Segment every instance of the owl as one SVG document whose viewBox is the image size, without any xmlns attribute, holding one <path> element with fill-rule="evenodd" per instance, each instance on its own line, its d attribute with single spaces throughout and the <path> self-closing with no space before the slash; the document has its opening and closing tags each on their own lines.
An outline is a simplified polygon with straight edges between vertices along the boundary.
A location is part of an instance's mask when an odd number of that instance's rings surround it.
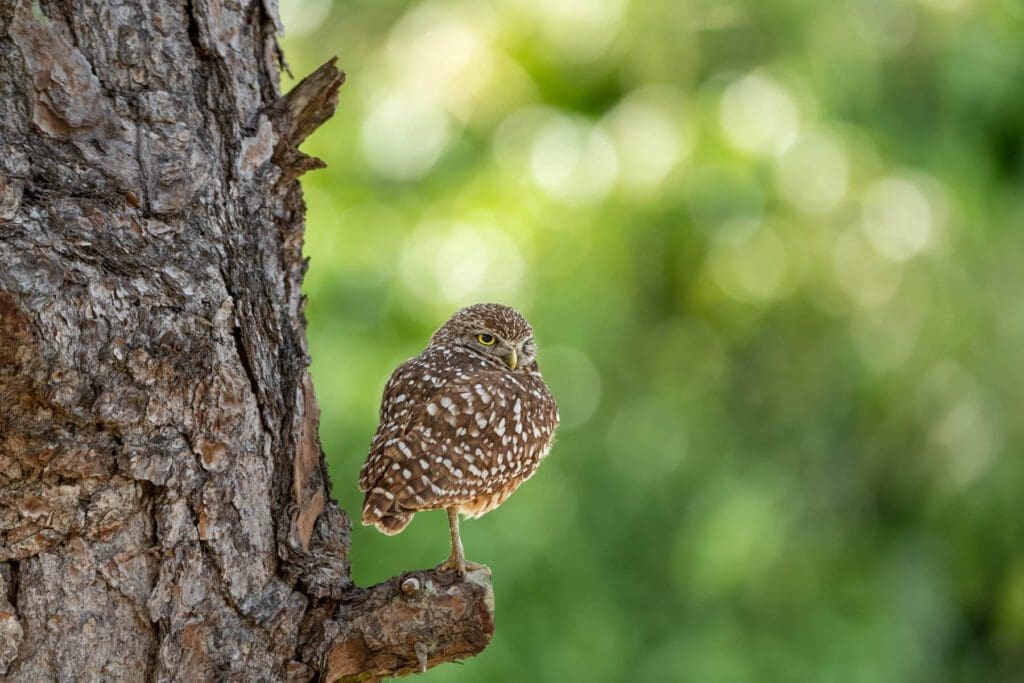
<svg viewBox="0 0 1024 683">
<path fill-rule="evenodd" d="M 365 495 L 361 522 L 391 536 L 406 528 L 417 511 L 447 509 L 452 545 L 452 555 L 438 567 L 463 572 L 476 566 L 466 562 L 459 534 L 459 514 L 476 518 L 497 507 L 534 473 L 549 451 L 559 419 L 558 407 L 538 369 L 532 326 L 516 310 L 500 304 L 479 304 L 460 309 L 433 334 L 425 350 L 396 369 L 385 386 L 378 425 L 358 482 Z"/>
</svg>

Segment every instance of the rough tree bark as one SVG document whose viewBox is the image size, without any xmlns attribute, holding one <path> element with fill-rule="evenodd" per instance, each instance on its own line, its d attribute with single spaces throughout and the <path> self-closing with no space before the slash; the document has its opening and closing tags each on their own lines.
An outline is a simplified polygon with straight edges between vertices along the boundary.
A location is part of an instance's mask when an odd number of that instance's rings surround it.
<svg viewBox="0 0 1024 683">
<path fill-rule="evenodd" d="M 404 673 L 476 653 L 486 646 L 493 628 L 493 600 L 486 570 L 461 577 L 432 570 L 407 574 L 371 588 L 354 587 L 349 572 L 349 518 L 332 500 L 317 432 L 318 412 L 308 368 L 302 298 L 304 207 L 296 176 L 320 165 L 295 147 L 333 112 L 342 75 L 328 63 L 283 98 L 278 91 L 277 14 L 274 0 L 122 0 L 115 2 L 0 0 L 0 671 L 10 680 L 362 680 Z"/>
</svg>

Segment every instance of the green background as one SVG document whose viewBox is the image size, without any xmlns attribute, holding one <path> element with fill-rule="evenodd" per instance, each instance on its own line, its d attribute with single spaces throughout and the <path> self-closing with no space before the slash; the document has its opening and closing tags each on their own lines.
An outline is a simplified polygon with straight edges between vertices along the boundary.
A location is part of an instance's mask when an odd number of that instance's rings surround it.
<svg viewBox="0 0 1024 683">
<path fill-rule="evenodd" d="M 306 176 L 309 340 L 334 494 L 358 518 L 357 476 L 376 422 L 381 390 L 393 367 L 422 350 L 431 332 L 458 306 L 493 299 L 519 307 L 535 326 L 543 370 L 562 409 L 563 423 L 550 459 L 499 511 L 462 525 L 468 558 L 493 567 L 498 626 L 492 645 L 477 658 L 431 670 L 428 681 L 1024 681 L 1024 469 L 1020 413 L 1024 398 L 1024 2 L 1017 0 L 664 1 L 534 0 L 431 2 L 283 0 L 285 56 L 299 78 L 335 54 L 348 76 L 338 112 L 303 148 L 329 165 Z M 445 515 L 424 513 L 396 538 L 357 525 L 353 533 L 353 575 L 363 585 L 441 561 L 449 551 Z"/>
</svg>

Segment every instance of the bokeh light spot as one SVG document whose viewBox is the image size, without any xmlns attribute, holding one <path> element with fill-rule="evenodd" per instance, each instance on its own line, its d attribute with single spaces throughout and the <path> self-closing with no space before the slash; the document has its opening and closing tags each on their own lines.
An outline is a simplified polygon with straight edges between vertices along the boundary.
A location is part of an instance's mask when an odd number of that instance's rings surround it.
<svg viewBox="0 0 1024 683">
<path fill-rule="evenodd" d="M 460 7 L 433 3 L 415 5 L 392 29 L 387 46 L 388 56 L 401 81 L 403 90 L 412 93 L 421 100 L 437 104 L 463 120 L 468 119 L 493 77 L 497 56 L 491 43 L 494 19 L 486 4 Z"/>
<path fill-rule="evenodd" d="M 946 360 L 938 363 L 929 370 L 920 385 L 917 402 L 917 411 L 930 441 L 944 456 L 945 462 L 941 472 L 948 487 L 958 488 L 970 483 L 990 468 L 1004 440 L 1004 431 L 997 417 L 999 413 L 987 393 L 970 371 L 954 361 Z"/>
<path fill-rule="evenodd" d="M 590 62 L 604 54 L 620 30 L 627 5 L 627 0 L 561 0 L 554 2 L 547 0 L 517 0 L 538 20 L 540 30 L 545 40 L 561 58 L 573 62 Z"/>
<path fill-rule="evenodd" d="M 552 199 L 568 205 L 585 205 L 592 204 L 604 198 L 615 181 L 618 167 L 615 149 L 605 133 L 581 118 L 561 115 L 547 121 L 538 132 L 532 144 L 530 168 L 534 182 Z"/>
<path fill-rule="evenodd" d="M 526 106 L 515 111 L 504 118 L 495 131 L 492 141 L 492 150 L 496 161 L 509 175 L 517 177 L 529 174 L 531 147 L 534 138 L 541 127 L 556 115 L 554 109 L 538 106 Z"/>
<path fill-rule="evenodd" d="M 606 115 L 601 124 L 614 142 L 619 164 L 619 183 L 628 193 L 644 194 L 657 188 L 684 158 L 689 156 L 695 143 L 696 129 L 687 115 L 678 91 L 662 87 L 649 87 L 631 93 Z"/>
<path fill-rule="evenodd" d="M 865 193 L 862 210 L 862 226 L 873 247 L 886 257 L 898 261 L 904 261 L 923 251 L 932 240 L 935 230 L 935 216 L 926 194 L 912 181 L 896 176 L 891 176 L 873 183 Z"/>
<path fill-rule="evenodd" d="M 279 6 L 281 21 L 289 38 L 300 37 L 311 33 L 322 27 L 327 19 L 332 6 L 331 0 L 283 0 Z"/>
<path fill-rule="evenodd" d="M 763 155 L 774 155 L 783 151 L 795 140 L 799 127 L 799 117 L 795 100 L 788 90 L 776 80 L 762 73 L 756 72 L 741 77 L 729 85 L 722 95 L 720 105 L 720 122 L 727 141 L 736 148 L 748 152 Z"/>
<path fill-rule="evenodd" d="M 401 93 L 393 93 L 386 96 L 372 106 L 365 119 L 361 131 L 361 144 L 364 155 L 371 168 L 380 175 L 391 180 L 407 181 L 421 178 L 434 167 L 450 141 L 451 129 L 447 114 L 441 107 Z"/>
<path fill-rule="evenodd" d="M 776 182 L 779 192 L 788 202 L 801 211 L 813 214 L 825 213 L 835 209 L 847 194 L 849 175 L 849 164 L 842 146 L 832 135 L 817 131 L 802 133 L 797 139 L 778 159 L 775 166 Z"/>
<path fill-rule="evenodd" d="M 497 299 L 507 299 L 517 292 L 523 274 L 524 264 L 519 248 L 505 232 L 491 225 L 449 221 L 430 221 L 420 226 L 410 238 L 403 251 L 399 272 L 408 291 L 419 299 L 436 304 L 442 302 L 455 304 Z"/>
</svg>

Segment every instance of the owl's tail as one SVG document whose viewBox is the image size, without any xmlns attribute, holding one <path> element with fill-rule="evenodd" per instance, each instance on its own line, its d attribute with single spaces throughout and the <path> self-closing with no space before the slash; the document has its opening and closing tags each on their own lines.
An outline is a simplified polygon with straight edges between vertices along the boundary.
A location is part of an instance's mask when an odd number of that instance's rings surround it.
<svg viewBox="0 0 1024 683">
<path fill-rule="evenodd" d="M 393 495 L 380 488 L 374 488 L 367 492 L 362 507 L 362 525 L 374 525 L 379 531 L 387 535 L 394 535 L 402 531 L 412 520 L 414 513 L 408 513 L 398 512 L 395 508 L 395 500 Z"/>
</svg>

